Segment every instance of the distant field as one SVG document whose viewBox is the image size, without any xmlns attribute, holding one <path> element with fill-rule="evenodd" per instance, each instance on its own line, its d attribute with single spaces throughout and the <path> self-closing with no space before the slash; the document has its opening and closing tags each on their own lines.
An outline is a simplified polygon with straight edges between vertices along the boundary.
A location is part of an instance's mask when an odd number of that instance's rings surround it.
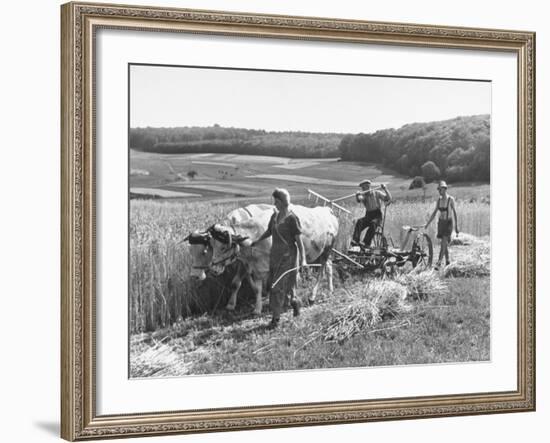
<svg viewBox="0 0 550 443">
<path fill-rule="evenodd" d="M 395 200 L 433 200 L 437 195 L 436 184 L 430 184 L 424 189 L 408 190 L 411 179 L 379 165 L 356 162 L 341 161 L 337 158 L 321 159 L 295 159 L 279 157 L 224 154 L 179 154 L 175 155 L 139 152 L 131 150 L 130 167 L 133 172 L 129 178 L 133 196 L 140 196 L 144 199 L 148 196 L 167 197 L 171 199 L 194 200 L 200 195 L 202 201 L 231 202 L 242 204 L 249 202 L 269 202 L 272 190 L 276 187 L 284 187 L 288 189 L 296 202 L 306 199 L 308 187 L 331 199 L 347 195 L 353 192 L 360 181 L 367 178 L 379 183 L 386 183 Z M 488 184 L 471 183 L 453 185 L 450 189 L 450 193 L 457 198 L 475 201 L 489 201 L 490 189 Z"/>
<path fill-rule="evenodd" d="M 283 169 L 290 169 L 288 170 L 300 169 L 313 166 L 317 166 L 319 163 L 315 161 L 306 161 L 302 162 L 293 162 L 289 164 L 281 165 L 276 165 L 274 166 Z"/>
<path fill-rule="evenodd" d="M 341 161 L 337 158 L 323 159 L 295 159 L 280 157 L 258 156 L 226 154 L 189 154 L 173 155 L 138 152 L 131 150 L 130 167 L 132 171 L 140 171 L 140 174 L 130 174 L 130 188 L 163 190 L 201 195 L 203 200 L 213 200 L 228 201 L 245 198 L 257 201 L 268 199 L 274 187 L 286 187 L 296 198 L 305 197 L 307 188 L 313 187 L 316 191 L 333 198 L 351 193 L 349 188 L 355 188 L 360 181 L 367 177 L 375 181 L 386 182 L 391 189 L 399 190 L 408 188 L 410 179 L 375 165 Z M 157 191 L 150 191 L 142 194 L 162 195 Z M 181 198 L 193 198 L 195 195 L 181 195 Z M 285 175 L 285 171 L 293 172 Z"/>
<path fill-rule="evenodd" d="M 248 176 L 247 178 L 255 179 L 256 178 L 273 180 L 279 182 L 292 182 L 308 184 L 321 185 L 326 185 L 340 187 L 357 187 L 357 181 L 345 181 L 329 180 L 322 178 L 317 178 L 309 176 L 304 176 L 281 174 L 260 174 L 258 175 Z"/>
<path fill-rule="evenodd" d="M 169 190 L 158 188 L 159 189 L 151 188 L 141 188 L 133 187 L 129 189 L 132 194 L 153 196 L 163 198 L 176 198 L 195 197 L 199 197 L 202 195 L 192 193 L 171 191 Z"/>
</svg>

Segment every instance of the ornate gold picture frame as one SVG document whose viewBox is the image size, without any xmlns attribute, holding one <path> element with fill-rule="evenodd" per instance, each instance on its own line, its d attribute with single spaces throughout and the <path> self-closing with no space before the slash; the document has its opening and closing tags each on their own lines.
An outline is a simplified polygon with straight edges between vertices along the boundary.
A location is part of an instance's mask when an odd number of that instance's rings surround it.
<svg viewBox="0 0 550 443">
<path fill-rule="evenodd" d="M 71 441 L 97 438 L 139 436 L 313 425 L 528 411 L 535 410 L 535 34 L 531 32 L 372 22 L 321 18 L 274 16 L 254 14 L 81 3 L 75 2 L 61 6 L 62 37 L 61 44 L 62 105 L 61 248 L 62 275 L 61 314 L 61 436 Z M 510 254 L 517 255 L 517 322 L 509 327 L 517 329 L 516 388 L 451 394 L 317 401 L 283 404 L 253 404 L 245 406 L 155 410 L 144 412 L 129 410 L 111 414 L 98 414 L 98 389 L 96 363 L 97 342 L 96 251 L 109 246 L 100 243 L 96 227 L 96 215 L 101 203 L 96 200 L 96 187 L 103 174 L 96 167 L 97 140 L 96 107 L 98 80 L 96 68 L 97 32 L 103 29 L 125 32 L 173 33 L 224 38 L 250 38 L 283 41 L 329 42 L 335 44 L 378 45 L 382 48 L 403 47 L 433 50 L 473 50 L 496 54 L 513 54 L 517 61 L 517 110 L 517 234 L 517 248 L 510 247 Z M 122 271 L 119 279 L 128 278 Z"/>
</svg>

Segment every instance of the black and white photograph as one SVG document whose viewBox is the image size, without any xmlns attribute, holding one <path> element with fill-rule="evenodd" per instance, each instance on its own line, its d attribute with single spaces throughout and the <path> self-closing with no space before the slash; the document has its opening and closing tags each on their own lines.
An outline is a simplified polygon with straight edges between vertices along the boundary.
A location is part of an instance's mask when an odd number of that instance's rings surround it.
<svg viewBox="0 0 550 443">
<path fill-rule="evenodd" d="M 129 69 L 129 376 L 133 378 L 428 364 L 491 361 L 490 227 L 491 223 L 491 82 L 480 80 L 381 76 L 326 72 L 300 72 L 207 67 L 130 64 Z"/>
</svg>

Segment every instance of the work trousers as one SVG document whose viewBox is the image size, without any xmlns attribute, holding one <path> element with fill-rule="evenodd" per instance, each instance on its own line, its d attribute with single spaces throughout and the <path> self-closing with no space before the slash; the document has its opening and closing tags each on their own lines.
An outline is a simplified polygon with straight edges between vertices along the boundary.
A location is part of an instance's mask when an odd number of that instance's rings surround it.
<svg viewBox="0 0 550 443">
<path fill-rule="evenodd" d="M 366 247 L 369 247 L 377 227 L 380 223 L 382 219 L 382 213 L 380 209 L 375 209 L 377 210 L 367 211 L 364 217 L 357 220 L 354 231 L 353 236 L 353 240 L 358 243 L 360 242 L 360 238 L 362 231 L 366 228 L 368 228 L 364 238 L 364 243 Z"/>
</svg>

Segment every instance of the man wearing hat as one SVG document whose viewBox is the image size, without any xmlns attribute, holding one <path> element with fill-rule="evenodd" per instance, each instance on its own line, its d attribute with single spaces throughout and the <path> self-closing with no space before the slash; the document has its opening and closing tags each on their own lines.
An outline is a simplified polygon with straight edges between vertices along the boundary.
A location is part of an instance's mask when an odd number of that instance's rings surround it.
<svg viewBox="0 0 550 443">
<path fill-rule="evenodd" d="M 357 220 L 352 239 L 355 244 L 360 244 L 360 239 L 362 231 L 366 228 L 368 228 L 364 238 L 364 243 L 365 247 L 369 247 L 375 232 L 376 228 L 382 220 L 382 215 L 381 208 L 382 202 L 387 202 L 391 201 L 391 194 L 387 188 L 383 183 L 381 186 L 382 191 L 371 189 L 371 181 L 367 179 L 359 183 L 361 190 L 355 193 L 356 201 L 363 204 L 366 208 L 366 212 L 364 217 Z"/>
<path fill-rule="evenodd" d="M 446 265 L 450 265 L 449 252 L 449 246 L 453 229 L 453 218 L 456 235 L 459 233 L 457 215 L 454 198 L 447 193 L 447 189 L 448 187 L 445 181 L 440 181 L 438 186 L 439 196 L 432 214 L 425 226 L 426 230 L 439 211 L 439 216 L 437 228 L 437 236 L 441 241 L 439 258 L 435 268 L 438 269 L 441 265 L 443 259 L 445 257 Z"/>
</svg>

